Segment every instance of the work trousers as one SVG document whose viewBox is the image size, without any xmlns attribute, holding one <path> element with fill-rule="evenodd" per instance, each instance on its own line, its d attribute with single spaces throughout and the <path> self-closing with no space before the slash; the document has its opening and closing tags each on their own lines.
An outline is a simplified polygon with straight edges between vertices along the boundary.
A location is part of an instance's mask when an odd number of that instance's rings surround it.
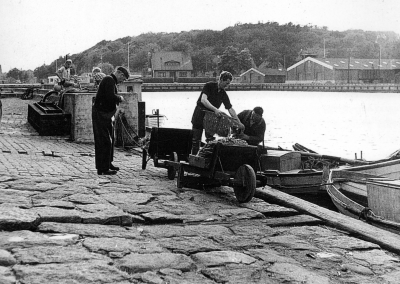
<svg viewBox="0 0 400 284">
<path fill-rule="evenodd" d="M 97 110 L 93 105 L 92 110 L 92 120 L 94 137 L 95 147 L 95 164 L 97 170 L 106 171 L 110 169 L 110 166 L 113 160 L 114 146 L 115 137 L 114 130 L 114 117 L 115 111 L 111 112 L 104 112 Z"/>
<path fill-rule="evenodd" d="M 0 128 L 1 126 L 2 112 L 2 103 L 0 99 Z"/>
<path fill-rule="evenodd" d="M 191 154 L 193 155 L 197 155 L 200 148 L 203 131 L 203 129 L 200 129 L 192 127 L 192 134 L 193 132 L 192 141 L 192 147 Z M 209 134 L 210 133 L 205 132 L 206 140 L 206 142 L 212 141 L 214 139 L 213 135 Z"/>
</svg>

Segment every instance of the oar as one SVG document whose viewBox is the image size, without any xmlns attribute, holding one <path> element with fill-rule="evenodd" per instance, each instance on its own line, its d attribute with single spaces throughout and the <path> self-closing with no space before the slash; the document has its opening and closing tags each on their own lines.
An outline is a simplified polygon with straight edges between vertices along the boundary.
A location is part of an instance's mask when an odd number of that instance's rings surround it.
<svg viewBox="0 0 400 284">
<path fill-rule="evenodd" d="M 366 165 L 371 163 L 369 162 L 360 160 L 356 160 L 339 157 L 336 156 L 324 155 L 313 153 L 306 152 L 300 151 L 296 151 L 298 152 L 302 155 L 307 156 L 318 158 L 327 159 L 342 162 L 354 165 Z"/>
<path fill-rule="evenodd" d="M 294 143 L 296 144 L 292 146 L 295 150 L 297 150 L 311 153 L 318 153 L 310 149 L 305 147 L 302 145 L 298 143 Z"/>
</svg>

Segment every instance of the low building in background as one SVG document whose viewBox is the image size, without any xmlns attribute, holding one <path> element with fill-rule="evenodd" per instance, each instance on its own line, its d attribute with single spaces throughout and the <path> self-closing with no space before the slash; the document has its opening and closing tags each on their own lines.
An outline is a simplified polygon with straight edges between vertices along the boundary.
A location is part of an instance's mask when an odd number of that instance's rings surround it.
<svg viewBox="0 0 400 284">
<path fill-rule="evenodd" d="M 291 66 L 287 70 L 287 83 L 340 83 L 338 84 L 349 83 L 355 84 L 364 83 L 400 83 L 400 59 L 371 59 L 337 58 L 319 58 L 307 57 Z"/>
<path fill-rule="evenodd" d="M 193 77 L 193 67 L 191 57 L 190 55 L 183 52 L 173 51 L 169 52 L 156 52 L 151 55 L 151 66 L 153 78 L 172 78 L 174 83 L 179 78 L 186 78 Z"/>
<path fill-rule="evenodd" d="M 240 75 L 240 83 L 264 83 L 264 80 L 265 74 L 261 72 L 254 68 L 250 68 L 250 69 L 241 74 Z"/>
<path fill-rule="evenodd" d="M 48 76 L 48 84 L 57 84 L 59 81 L 59 77 L 57 76 Z"/>
<path fill-rule="evenodd" d="M 92 73 L 82 73 L 78 78 L 80 82 L 81 83 L 86 84 L 93 83 L 92 75 L 93 77 Z"/>
<path fill-rule="evenodd" d="M 282 69 L 265 68 L 265 69 L 260 68 L 259 70 L 263 73 L 265 74 L 264 81 L 264 83 L 285 83 L 286 81 L 286 70 L 282 68 Z"/>
<path fill-rule="evenodd" d="M 250 69 L 241 74 L 239 82 L 242 83 L 285 83 L 286 79 L 286 72 L 284 69 L 262 68 L 263 69 L 250 68 Z"/>
</svg>

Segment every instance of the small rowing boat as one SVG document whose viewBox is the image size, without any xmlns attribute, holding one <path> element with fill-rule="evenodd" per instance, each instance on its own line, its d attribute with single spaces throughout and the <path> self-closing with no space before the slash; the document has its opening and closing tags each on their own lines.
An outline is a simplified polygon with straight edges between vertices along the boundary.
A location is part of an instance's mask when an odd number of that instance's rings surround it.
<svg viewBox="0 0 400 284">
<path fill-rule="evenodd" d="M 379 162 L 368 165 L 350 167 L 335 169 L 330 171 L 326 187 L 327 192 L 335 206 L 341 213 L 354 218 L 360 219 L 377 226 L 400 234 L 400 159 Z"/>
<path fill-rule="evenodd" d="M 352 160 L 334 156 L 322 155 L 297 143 L 293 145 L 294 151 L 286 150 L 279 148 L 274 148 L 266 146 L 267 152 L 265 160 L 262 164 L 263 174 L 266 184 L 281 191 L 291 194 L 301 194 L 318 193 L 326 190 L 321 186 L 323 183 L 323 171 L 324 167 L 330 169 L 340 167 L 338 166 L 361 165 L 369 162 L 361 160 Z"/>
<path fill-rule="evenodd" d="M 167 119 L 165 115 L 159 114 L 147 114 L 145 118 L 145 123 L 146 127 L 152 128 L 153 127 L 157 127 L 159 128 L 164 126 L 166 119 Z"/>
</svg>

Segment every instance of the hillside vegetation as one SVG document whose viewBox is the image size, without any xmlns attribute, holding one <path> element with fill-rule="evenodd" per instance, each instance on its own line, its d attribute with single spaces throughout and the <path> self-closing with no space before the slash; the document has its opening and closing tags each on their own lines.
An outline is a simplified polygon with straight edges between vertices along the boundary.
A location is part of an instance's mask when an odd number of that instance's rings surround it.
<svg viewBox="0 0 400 284">
<path fill-rule="evenodd" d="M 249 67 L 263 65 L 267 67 L 277 68 L 278 66 L 289 67 L 301 59 L 300 54 L 311 53 L 321 57 L 346 58 L 350 56 L 356 58 L 400 58 L 400 43 L 399 36 L 393 32 L 376 32 L 359 30 L 335 31 L 329 31 L 327 27 L 319 27 L 310 25 L 304 26 L 289 23 L 282 25 L 275 22 L 254 24 L 237 24 L 221 31 L 205 30 L 199 30 L 183 31 L 179 33 L 148 33 L 133 37 L 129 36 L 112 41 L 102 41 L 85 51 L 71 56 L 77 74 L 91 71 L 93 67 L 106 63 L 111 67 L 128 64 L 128 44 L 129 46 L 129 66 L 131 71 L 145 74 L 149 67 L 149 60 L 151 53 L 158 51 L 183 51 L 191 55 L 195 72 L 200 75 L 207 71 L 228 70 L 236 74 Z M 55 69 L 55 61 L 51 64 L 38 67 L 34 71 L 35 76 L 39 78 L 47 78 Z M 63 62 L 65 58 L 59 57 L 57 63 Z"/>
</svg>

